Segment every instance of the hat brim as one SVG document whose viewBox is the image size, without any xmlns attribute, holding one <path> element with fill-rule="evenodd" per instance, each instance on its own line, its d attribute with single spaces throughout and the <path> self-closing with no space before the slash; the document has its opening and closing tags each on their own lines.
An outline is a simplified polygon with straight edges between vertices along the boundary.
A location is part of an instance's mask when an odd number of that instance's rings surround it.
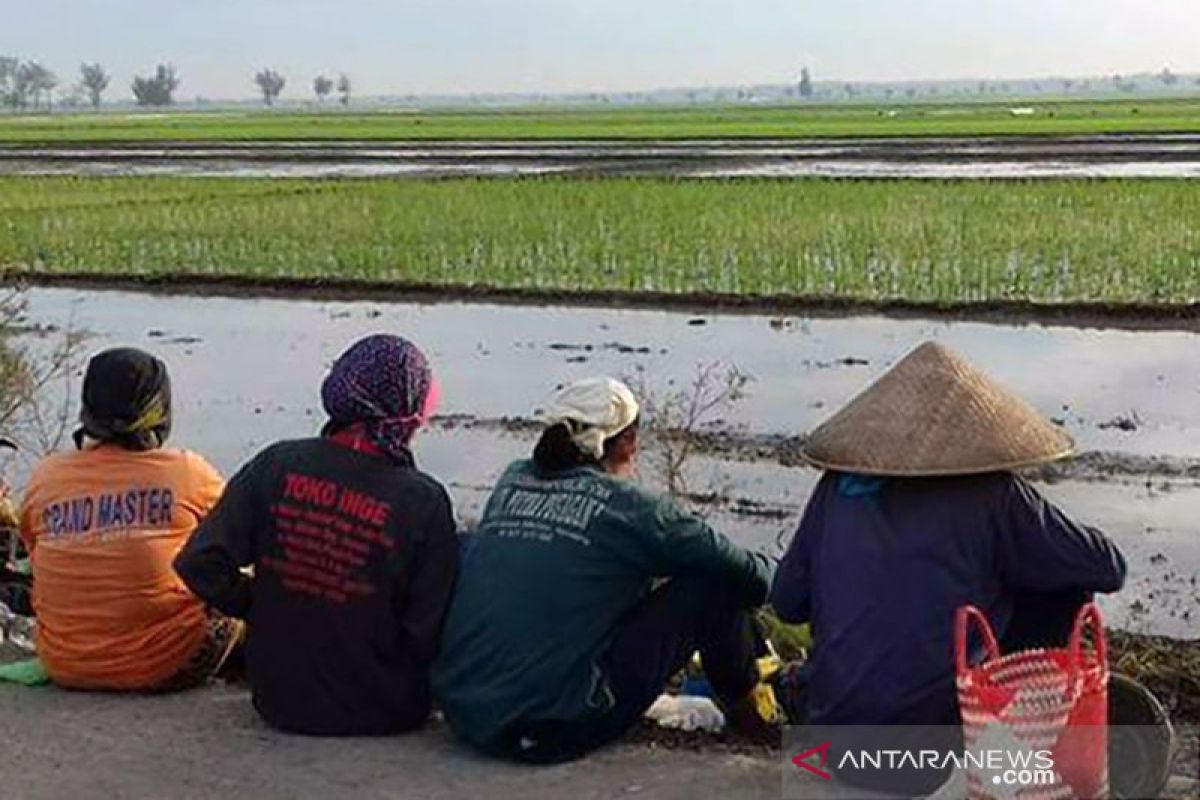
<svg viewBox="0 0 1200 800">
<path fill-rule="evenodd" d="M 1024 400 L 941 344 L 928 341 L 912 351 L 811 433 L 800 450 L 809 462 L 826 469 L 876 476 L 921 477 L 979 474 L 1020 469 L 1063 459 L 1075 453 L 1076 445 L 1071 435 Z"/>
<path fill-rule="evenodd" d="M 806 463 L 820 469 L 842 473 L 850 473 L 875 477 L 908 477 L 912 478 L 968 476 L 998 472 L 1011 472 L 1065 460 L 1077 455 L 1077 449 L 1073 446 L 1066 450 L 1041 457 L 1019 460 L 1007 463 L 984 464 L 977 467 L 900 469 L 877 468 L 840 464 L 813 456 L 802 449 L 800 455 Z"/>
</svg>

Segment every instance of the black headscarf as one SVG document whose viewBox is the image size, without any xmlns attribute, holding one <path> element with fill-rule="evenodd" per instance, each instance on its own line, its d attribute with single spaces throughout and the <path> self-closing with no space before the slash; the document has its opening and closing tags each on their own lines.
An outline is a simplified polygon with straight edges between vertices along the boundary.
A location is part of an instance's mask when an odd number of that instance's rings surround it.
<svg viewBox="0 0 1200 800">
<path fill-rule="evenodd" d="M 171 425 L 171 400 L 170 383 L 166 365 L 153 355 L 134 348 L 118 348 L 101 352 L 89 361 L 83 384 L 82 406 L 80 415 L 81 427 L 74 435 L 76 446 L 82 448 L 85 436 L 98 441 L 114 443 L 131 450 L 151 450 L 162 446 L 169 436 Z"/>
</svg>

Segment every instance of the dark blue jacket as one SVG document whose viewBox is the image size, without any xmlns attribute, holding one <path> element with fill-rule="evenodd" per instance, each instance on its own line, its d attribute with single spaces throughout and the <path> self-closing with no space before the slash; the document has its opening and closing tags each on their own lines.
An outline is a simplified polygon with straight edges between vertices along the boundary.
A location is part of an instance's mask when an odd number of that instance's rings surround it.
<svg viewBox="0 0 1200 800">
<path fill-rule="evenodd" d="M 953 620 L 956 609 L 967 603 L 981 607 L 1001 639 L 1012 620 L 1014 603 L 1024 594 L 1074 590 L 1113 592 L 1124 584 L 1125 562 L 1117 548 L 1098 531 L 1075 524 L 1022 479 L 1009 473 L 934 479 L 887 479 L 874 487 L 831 472 L 820 480 L 775 578 L 770 600 L 781 618 L 792 623 L 811 621 L 815 646 L 809 668 L 808 711 L 810 724 L 943 724 L 957 720 L 953 660 Z"/>
</svg>

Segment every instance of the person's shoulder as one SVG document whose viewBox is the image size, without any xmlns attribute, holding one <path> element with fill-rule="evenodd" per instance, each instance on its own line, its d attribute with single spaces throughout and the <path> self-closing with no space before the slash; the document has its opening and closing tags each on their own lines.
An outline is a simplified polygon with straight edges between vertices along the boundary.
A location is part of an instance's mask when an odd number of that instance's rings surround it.
<svg viewBox="0 0 1200 800">
<path fill-rule="evenodd" d="M 28 489 L 32 489 L 45 483 L 54 482 L 62 471 L 71 469 L 86 457 L 86 452 L 77 450 L 55 452 L 47 455 L 37 461 L 32 468 L 28 482 Z"/>
<path fill-rule="evenodd" d="M 894 478 L 888 481 L 889 487 L 946 497 L 956 495 L 980 498 L 991 496 L 1001 496 L 1010 491 L 1022 481 L 1012 472 L 987 472 L 962 475 Z"/>
<path fill-rule="evenodd" d="M 972 491 L 982 494 L 998 496 L 1003 496 L 1013 492 L 1033 491 L 1033 487 L 1023 478 L 1014 473 L 1002 471 L 983 473 L 964 477 L 960 479 L 965 487 Z"/>
<path fill-rule="evenodd" d="M 264 447 L 258 451 L 252 459 L 266 461 L 274 459 L 280 459 L 298 455 L 306 455 L 330 446 L 328 440 L 318 436 L 279 440 Z"/>
<path fill-rule="evenodd" d="M 601 473 L 599 476 L 600 482 L 612 489 L 614 496 L 628 502 L 655 507 L 674 504 L 675 502 L 669 494 L 656 491 L 634 480 L 616 477 Z"/>
<path fill-rule="evenodd" d="M 924 479 L 927 483 L 921 495 L 925 502 L 947 510 L 956 509 L 955 513 L 965 513 L 969 508 L 978 514 L 1005 514 L 1014 504 L 1029 505 L 1037 502 L 1037 492 L 1027 481 L 1012 472 L 989 472 L 969 475 Z"/>
<path fill-rule="evenodd" d="M 155 451 L 159 457 L 167 461 L 177 463 L 190 471 L 205 473 L 217 471 L 208 459 L 197 451 L 184 447 L 165 448 Z"/>
<path fill-rule="evenodd" d="M 533 460 L 525 458 L 512 461 L 503 469 L 493 484 L 493 490 L 515 484 L 523 484 L 538 483 L 551 479 L 540 472 Z"/>
<path fill-rule="evenodd" d="M 414 488 L 429 498 L 442 500 L 449 504 L 449 493 L 443 483 L 436 477 L 419 469 L 405 470 Z"/>
<path fill-rule="evenodd" d="M 312 436 L 310 437 L 279 440 L 267 445 L 258 451 L 244 463 L 239 472 L 249 476 L 264 477 L 294 470 L 305 472 L 312 471 L 317 474 L 327 470 L 331 455 L 335 456 L 342 449 L 322 437 Z"/>
<path fill-rule="evenodd" d="M 522 458 L 510 462 L 501 473 L 500 480 L 515 478 L 528 475 L 536 475 L 537 469 L 533 460 L 528 458 Z"/>
<path fill-rule="evenodd" d="M 76 450 L 65 450 L 47 454 L 38 460 L 33 467 L 33 475 L 40 471 L 51 470 L 76 462 L 82 457 L 86 457 L 86 451 Z"/>
<path fill-rule="evenodd" d="M 635 480 L 613 476 L 603 473 L 597 473 L 595 480 L 609 492 L 609 507 L 617 511 L 635 515 L 641 525 L 651 518 L 660 526 L 665 526 L 686 520 L 693 515 L 688 511 L 669 493 L 658 491 Z"/>
<path fill-rule="evenodd" d="M 318 438 L 282 440 L 267 445 L 242 462 L 241 470 L 256 468 L 295 457 L 301 454 L 308 453 L 320 446 Z M 161 451 L 176 459 L 191 472 L 207 474 L 220 474 L 208 459 L 198 452 L 184 448 Z"/>
</svg>

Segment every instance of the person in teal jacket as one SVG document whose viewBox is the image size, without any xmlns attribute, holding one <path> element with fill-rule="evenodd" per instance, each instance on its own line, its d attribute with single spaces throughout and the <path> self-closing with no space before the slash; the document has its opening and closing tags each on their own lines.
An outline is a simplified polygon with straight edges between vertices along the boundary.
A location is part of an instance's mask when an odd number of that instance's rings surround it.
<svg viewBox="0 0 1200 800">
<path fill-rule="evenodd" d="M 461 570 L 433 673 L 434 691 L 454 735 L 488 754 L 533 763 L 551 763 L 574 759 L 619 737 L 643 715 L 669 681 L 698 650 L 713 691 L 732 725 L 755 737 L 768 737 L 756 662 L 764 646 L 750 613 L 764 602 L 771 577 L 770 561 L 739 547 L 669 499 L 649 493 L 630 480 L 638 448 L 638 404 L 628 387 L 612 379 L 589 379 L 561 390 L 547 414 L 548 424 L 531 458 L 511 464 L 496 485 L 476 531 L 467 536 Z"/>
</svg>

